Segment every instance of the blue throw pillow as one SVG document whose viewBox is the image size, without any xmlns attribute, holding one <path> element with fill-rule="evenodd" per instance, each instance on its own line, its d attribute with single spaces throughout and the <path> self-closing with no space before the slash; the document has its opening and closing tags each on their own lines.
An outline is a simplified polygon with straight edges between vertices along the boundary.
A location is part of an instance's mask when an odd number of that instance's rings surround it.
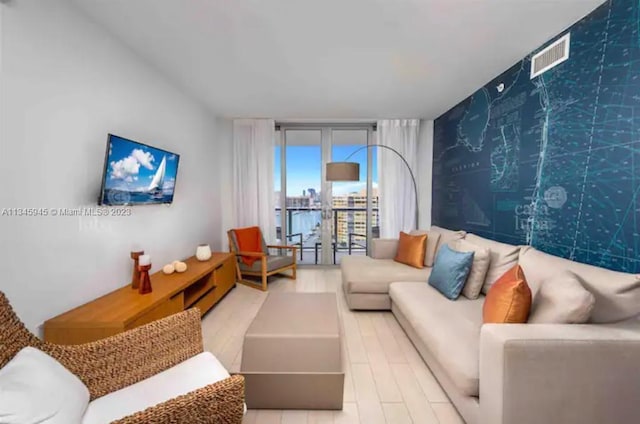
<svg viewBox="0 0 640 424">
<path fill-rule="evenodd" d="M 436 257 L 432 271 L 429 278 L 428 283 L 435 288 L 450 300 L 454 300 L 458 298 L 464 286 L 473 262 L 474 252 L 459 252 L 452 249 L 446 244 L 439 249 Z"/>
</svg>

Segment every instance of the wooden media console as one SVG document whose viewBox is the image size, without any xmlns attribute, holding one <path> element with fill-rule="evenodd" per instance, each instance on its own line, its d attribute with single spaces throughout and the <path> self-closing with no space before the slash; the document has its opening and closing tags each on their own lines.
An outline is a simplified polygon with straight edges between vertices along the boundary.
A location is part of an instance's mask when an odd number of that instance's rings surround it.
<svg viewBox="0 0 640 424">
<path fill-rule="evenodd" d="M 202 316 L 215 305 L 236 283 L 235 256 L 230 253 L 214 252 L 209 260 L 202 262 L 193 257 L 186 260 L 188 268 L 185 272 L 166 275 L 160 271 L 151 275 L 152 292 L 142 295 L 128 285 L 46 321 L 44 325 L 44 341 L 60 344 L 80 344 L 105 338 L 187 309 L 193 307 L 199 307 Z"/>
</svg>

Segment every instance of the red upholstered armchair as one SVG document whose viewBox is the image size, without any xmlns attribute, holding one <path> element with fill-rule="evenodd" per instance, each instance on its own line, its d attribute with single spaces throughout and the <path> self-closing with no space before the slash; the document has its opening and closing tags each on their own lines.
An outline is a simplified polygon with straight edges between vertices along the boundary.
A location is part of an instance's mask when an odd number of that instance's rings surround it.
<svg viewBox="0 0 640 424">
<path fill-rule="evenodd" d="M 229 245 L 230 251 L 237 256 L 236 266 L 238 281 L 245 285 L 267 291 L 267 278 L 272 275 L 291 270 L 289 277 L 295 280 L 297 264 L 296 260 L 297 246 L 275 245 L 267 245 L 258 227 L 232 229 L 228 231 Z M 246 280 L 244 276 L 252 276 L 261 277 L 261 284 L 257 282 Z M 269 249 L 277 250 L 278 254 L 271 254 Z M 286 254 L 287 250 L 292 254 Z"/>
</svg>

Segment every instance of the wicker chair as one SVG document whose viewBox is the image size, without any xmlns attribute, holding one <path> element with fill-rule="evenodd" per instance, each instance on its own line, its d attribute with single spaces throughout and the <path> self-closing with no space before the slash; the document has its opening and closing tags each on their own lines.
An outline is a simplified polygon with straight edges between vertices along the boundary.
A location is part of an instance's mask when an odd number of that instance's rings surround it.
<svg viewBox="0 0 640 424">
<path fill-rule="evenodd" d="M 13 310 L 4 294 L 0 291 L 0 369 L 23 348 L 29 346 L 34 347 L 52 356 L 83 381 L 88 388 L 92 400 L 141 381 L 203 352 L 200 313 L 195 308 L 105 339 L 81 345 L 56 345 L 44 342 L 28 331 Z M 244 407 L 244 377 L 236 375 L 113 422 L 118 424 L 151 423 L 222 423 L 229 424 L 242 422 Z"/>
</svg>

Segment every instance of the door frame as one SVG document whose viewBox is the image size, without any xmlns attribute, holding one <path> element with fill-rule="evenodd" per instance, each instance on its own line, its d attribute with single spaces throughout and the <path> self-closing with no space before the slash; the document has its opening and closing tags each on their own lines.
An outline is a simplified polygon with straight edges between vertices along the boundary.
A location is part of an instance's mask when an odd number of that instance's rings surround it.
<svg viewBox="0 0 640 424">
<path fill-rule="evenodd" d="M 308 123 L 276 122 L 275 129 L 281 133 L 279 142 L 280 148 L 281 173 L 280 202 L 281 218 L 281 231 L 284 236 L 288 227 L 288 215 L 286 211 L 286 193 L 287 187 L 286 164 L 286 130 L 313 130 L 321 132 L 321 197 L 322 205 L 321 258 L 321 265 L 333 265 L 333 249 L 325 246 L 331 246 L 332 238 L 331 230 L 332 210 L 332 182 L 326 181 L 326 163 L 333 160 L 340 161 L 347 158 L 332 158 L 332 149 L 333 145 L 332 134 L 333 130 L 367 130 L 367 145 L 375 144 L 375 123 L 371 122 L 353 123 Z M 367 181 L 366 232 L 367 236 L 366 245 L 366 254 L 369 255 L 371 250 L 373 209 L 372 194 L 372 169 L 374 149 L 367 148 Z M 288 244 L 287 237 L 283 237 L 282 244 Z M 328 219 L 324 219 L 324 213 L 330 214 Z M 327 197 L 331 194 L 331 198 Z"/>
</svg>

